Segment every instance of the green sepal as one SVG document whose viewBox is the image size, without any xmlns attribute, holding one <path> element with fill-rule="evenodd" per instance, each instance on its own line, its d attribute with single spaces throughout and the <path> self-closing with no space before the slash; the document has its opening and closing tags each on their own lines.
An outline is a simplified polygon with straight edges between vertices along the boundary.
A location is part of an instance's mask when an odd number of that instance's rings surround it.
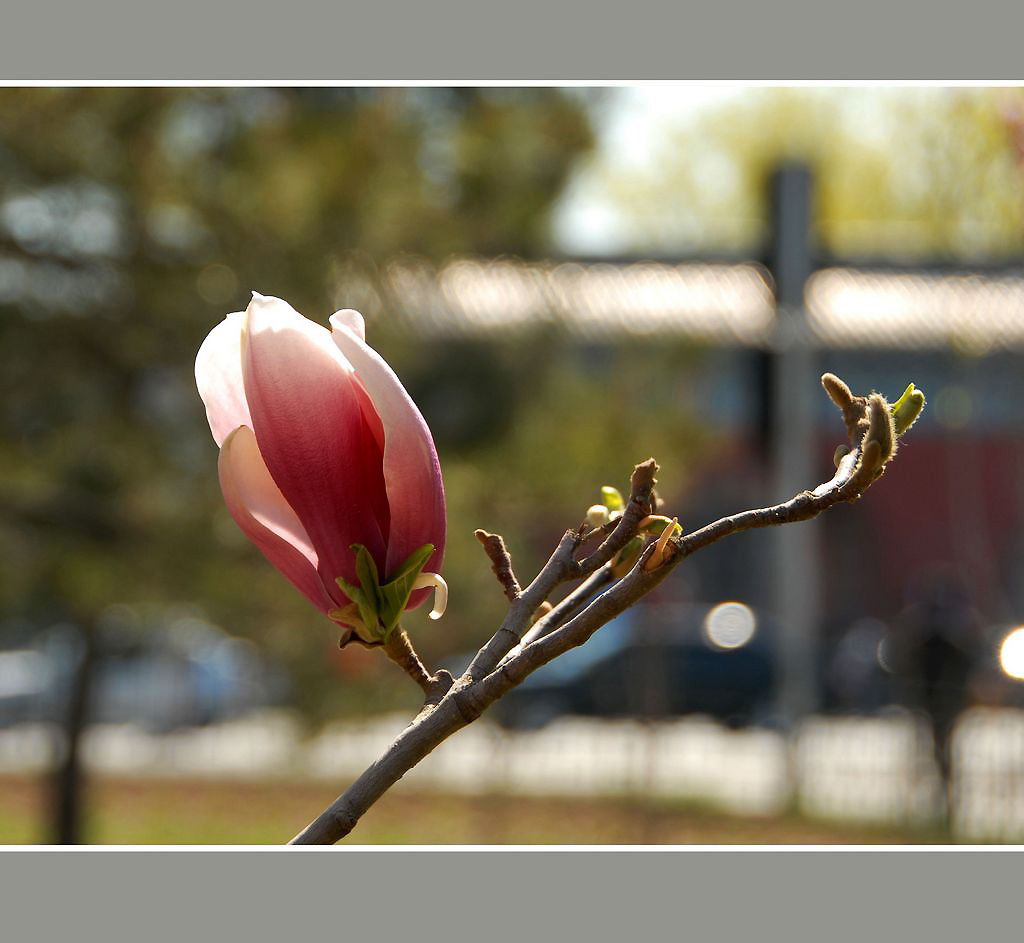
<svg viewBox="0 0 1024 943">
<path fill-rule="evenodd" d="M 372 590 L 375 594 L 379 588 L 379 574 L 376 563 L 366 547 L 360 544 L 353 544 L 350 549 L 356 554 L 356 572 L 362 587 L 368 595 Z"/>
<path fill-rule="evenodd" d="M 375 562 L 365 546 L 354 543 L 351 547 L 356 556 L 356 572 L 361 585 L 357 586 L 350 583 L 342 577 L 336 578 L 336 582 L 348 598 L 357 605 L 362 622 L 371 637 L 365 641 L 375 641 L 383 637 L 380 631 L 378 614 L 380 610 L 379 579 Z"/>
<path fill-rule="evenodd" d="M 625 505 L 622 495 L 616 488 L 609 486 L 603 486 L 601 489 L 601 501 L 610 512 L 623 512 Z"/>
<path fill-rule="evenodd" d="M 381 600 L 380 621 L 383 627 L 385 642 L 397 625 L 412 592 L 414 583 L 434 551 L 434 544 L 425 544 L 412 553 L 402 565 L 394 578 L 386 585 L 379 587 L 379 595 Z"/>
<path fill-rule="evenodd" d="M 893 415 L 894 427 L 897 436 L 901 436 L 912 426 L 919 416 L 926 402 L 923 392 L 915 388 L 914 384 L 910 383 L 898 401 L 890 407 Z"/>
<path fill-rule="evenodd" d="M 366 547 L 360 544 L 354 544 L 350 547 L 356 556 L 356 572 L 361 585 L 357 587 L 339 576 L 335 581 L 350 600 L 357 605 L 362 622 L 372 637 L 369 641 L 387 641 L 398 622 L 412 592 L 414 583 L 434 550 L 433 544 L 426 544 L 414 551 L 398 570 L 396 576 L 386 584 L 381 585 L 376 563 Z"/>
</svg>

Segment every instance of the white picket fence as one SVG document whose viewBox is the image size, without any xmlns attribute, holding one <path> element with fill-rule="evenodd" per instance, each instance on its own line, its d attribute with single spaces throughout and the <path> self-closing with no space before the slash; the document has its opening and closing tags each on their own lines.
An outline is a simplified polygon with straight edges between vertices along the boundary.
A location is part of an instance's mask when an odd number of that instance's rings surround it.
<svg viewBox="0 0 1024 943">
<path fill-rule="evenodd" d="M 866 718 L 815 717 L 804 723 L 790 742 L 776 732 L 759 729 L 730 730 L 702 717 L 653 724 L 566 718 L 536 732 L 512 733 L 482 721 L 460 732 L 408 774 L 400 788 L 435 789 L 466 794 L 497 793 L 532 795 L 651 796 L 708 801 L 734 812 L 769 814 L 782 810 L 791 799 L 790 781 L 796 781 L 802 809 L 815 816 L 877 823 L 930 821 L 942 806 L 926 727 L 911 714 Z M 293 718 L 281 712 L 263 712 L 229 723 L 156 736 L 133 726 L 96 726 L 88 732 L 83 748 L 86 762 L 94 771 L 128 776 L 316 779 L 344 785 L 376 758 L 404 726 L 406 719 L 393 715 L 334 725 L 311 739 L 302 739 Z M 1024 711 L 977 709 L 962 716 L 954 735 L 954 831 L 964 841 L 1024 841 Z M 52 761 L 52 731 L 37 725 L 0 730 L 0 773 L 39 773 Z"/>
</svg>

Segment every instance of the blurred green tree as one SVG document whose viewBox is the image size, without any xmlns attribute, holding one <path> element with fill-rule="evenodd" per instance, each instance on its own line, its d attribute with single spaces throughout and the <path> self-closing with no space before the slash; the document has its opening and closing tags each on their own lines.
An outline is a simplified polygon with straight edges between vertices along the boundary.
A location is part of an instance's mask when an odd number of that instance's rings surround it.
<svg viewBox="0 0 1024 943">
<path fill-rule="evenodd" d="M 0 89 L 0 362 L 5 387 L 0 402 L 0 612 L 6 644 L 16 644 L 39 629 L 63 620 L 93 625 L 111 609 L 193 603 L 230 632 L 254 637 L 289 668 L 298 702 L 314 717 L 379 706 L 404 687 L 336 683 L 330 629 L 246 542 L 224 510 L 216 481 L 216 454 L 191 377 L 194 355 L 205 334 L 228 311 L 244 308 L 250 289 L 282 296 L 321 321 L 334 309 L 338 269 L 354 254 L 373 263 L 401 250 L 439 259 L 456 252 L 537 254 L 548 250 L 548 215 L 573 164 L 593 143 L 581 97 L 549 89 L 208 89 Z M 341 671 L 379 670 L 346 649 Z M 414 374 L 432 361 L 428 350 L 407 358 Z M 479 521 L 452 521 L 469 536 Z"/>
<path fill-rule="evenodd" d="M 809 163 L 817 176 L 816 221 L 823 249 L 835 255 L 913 260 L 928 257 L 988 260 L 1018 254 L 1024 249 L 1024 176 L 1020 173 L 1017 123 L 1024 101 L 1018 88 L 764 88 L 751 90 L 655 128 L 650 149 L 634 160 L 605 149 L 577 184 L 593 195 L 616 220 L 617 237 L 639 251 L 665 253 L 758 251 L 765 239 L 769 215 L 766 178 L 779 161 L 796 160 Z"/>
</svg>

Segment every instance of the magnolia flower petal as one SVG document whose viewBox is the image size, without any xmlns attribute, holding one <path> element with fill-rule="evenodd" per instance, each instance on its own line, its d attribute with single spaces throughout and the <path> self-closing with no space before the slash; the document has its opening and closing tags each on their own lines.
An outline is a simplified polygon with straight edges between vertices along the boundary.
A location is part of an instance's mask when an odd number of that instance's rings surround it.
<svg viewBox="0 0 1024 943">
<path fill-rule="evenodd" d="M 363 339 L 362 316 L 348 308 L 331 316 L 334 342 L 355 369 L 359 381 L 367 393 L 383 426 L 385 440 L 383 470 L 390 510 L 390 529 L 387 552 L 386 578 L 418 548 L 428 543 L 435 545 L 435 551 L 425 565 L 426 570 L 436 571 L 440 569 L 446 534 L 445 504 L 440 467 L 430 431 L 416 406 L 390 367 Z M 409 609 L 419 604 L 426 598 L 427 592 L 418 591 L 410 599 Z"/>
<path fill-rule="evenodd" d="M 344 328 L 354 335 L 360 342 L 365 344 L 365 321 L 362 315 L 357 311 L 353 309 L 342 309 L 334 313 L 330 320 L 332 327 L 339 328 Z"/>
<path fill-rule="evenodd" d="M 195 373 L 199 393 L 206 407 L 207 417 L 215 440 L 219 447 L 234 429 L 241 425 L 252 426 L 243 384 L 241 361 L 241 337 L 245 316 L 243 312 L 236 312 L 229 315 L 211 331 L 201 346 L 196 358 Z"/>
<path fill-rule="evenodd" d="M 221 486 L 228 509 L 241 529 L 271 563 L 316 606 L 325 613 L 337 606 L 343 597 L 335 600 L 329 595 L 317 570 L 317 555 L 306 531 L 272 479 L 258 448 L 254 433 L 247 426 L 240 426 L 225 438 L 220 454 L 218 468 Z"/>
<path fill-rule="evenodd" d="M 350 548 L 353 543 L 363 543 L 382 566 L 386 559 L 389 513 L 380 445 L 364 414 L 361 398 L 353 382 L 352 369 L 326 329 L 307 320 L 282 300 L 255 295 L 246 312 L 242 357 L 243 380 L 257 444 L 272 478 L 306 530 L 317 552 L 319 573 L 327 586 L 339 576 L 356 583 L 355 557 Z"/>
</svg>

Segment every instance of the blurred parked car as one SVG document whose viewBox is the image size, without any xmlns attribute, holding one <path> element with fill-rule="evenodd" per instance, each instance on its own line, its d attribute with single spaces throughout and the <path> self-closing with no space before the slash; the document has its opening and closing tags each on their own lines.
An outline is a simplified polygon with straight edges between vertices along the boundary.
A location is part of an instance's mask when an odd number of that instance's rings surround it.
<svg viewBox="0 0 1024 943">
<path fill-rule="evenodd" d="M 21 649 L 0 652 L 0 727 L 13 725 L 39 719 L 39 712 L 49 693 L 52 681 L 51 665 L 42 653 L 30 649 Z"/>
<path fill-rule="evenodd" d="M 89 721 L 99 723 L 133 723 L 158 732 L 223 720 L 274 701 L 280 693 L 281 681 L 249 642 L 229 636 L 214 626 L 194 620 L 141 632 L 101 631 L 89 705 Z M 76 627 L 64 624 L 39 635 L 34 647 L 0 652 L 0 727 L 18 723 L 57 721 L 62 717 L 72 680 L 83 651 L 83 641 Z"/>
<path fill-rule="evenodd" d="M 536 729 L 563 715 L 660 718 L 689 714 L 707 714 L 734 727 L 767 721 L 771 716 L 776 670 L 770 645 L 773 631 L 765 618 L 739 602 L 716 605 L 684 604 L 634 607 L 608 624 L 586 642 L 537 670 L 495 704 L 490 714 L 499 724 L 512 729 Z"/>
</svg>

